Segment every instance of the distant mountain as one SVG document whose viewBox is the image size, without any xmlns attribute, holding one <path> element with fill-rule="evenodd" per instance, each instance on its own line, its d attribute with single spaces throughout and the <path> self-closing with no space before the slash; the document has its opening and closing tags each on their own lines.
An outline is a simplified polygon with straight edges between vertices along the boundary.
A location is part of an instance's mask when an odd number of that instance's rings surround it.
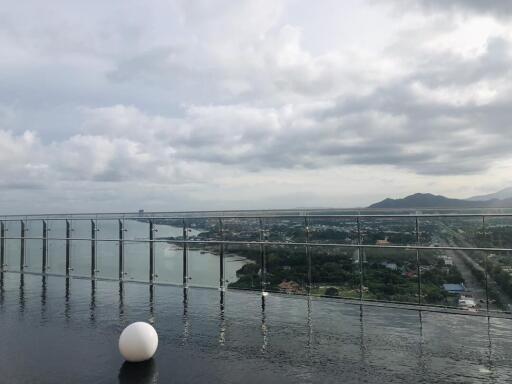
<svg viewBox="0 0 512 384">
<path fill-rule="evenodd" d="M 392 199 L 388 198 L 372 205 L 368 208 L 444 208 L 473 208 L 482 207 L 482 201 L 472 201 L 448 198 L 440 195 L 435 195 L 428 193 L 417 193 L 400 199 Z"/>
<path fill-rule="evenodd" d="M 440 195 L 435 195 L 428 193 L 418 193 L 399 199 L 392 199 L 388 198 L 369 206 L 369 208 L 400 209 L 423 208 L 512 208 L 512 197 L 501 199 L 493 198 L 486 200 L 468 200 L 448 198 Z M 502 195 L 507 196 L 504 192 Z"/>
<path fill-rule="evenodd" d="M 508 188 L 506 188 L 499 191 L 495 193 L 490 194 L 471 197 L 465 200 L 472 201 L 487 201 L 496 199 L 501 200 L 508 199 L 512 199 L 512 187 Z"/>
</svg>

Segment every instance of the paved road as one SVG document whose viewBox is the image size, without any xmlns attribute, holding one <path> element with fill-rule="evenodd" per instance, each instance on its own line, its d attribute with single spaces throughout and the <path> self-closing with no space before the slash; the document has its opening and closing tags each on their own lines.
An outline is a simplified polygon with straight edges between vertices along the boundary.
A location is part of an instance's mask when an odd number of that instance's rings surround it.
<svg viewBox="0 0 512 384">
<path fill-rule="evenodd" d="M 466 263 L 465 260 L 469 260 L 474 265 L 483 270 L 480 266 L 473 261 L 468 255 L 461 251 L 446 251 L 446 254 L 452 258 L 454 265 L 460 272 L 465 282 L 465 286 L 468 292 L 472 295 L 475 300 L 482 308 L 486 308 L 486 304 L 481 302 L 481 300 L 485 302 L 486 298 L 485 286 L 484 286 L 476 279 L 471 270 Z M 457 246 L 453 240 L 443 239 L 443 244 L 447 244 L 451 246 Z M 497 309 L 496 305 L 490 304 L 489 309 L 493 310 Z"/>
<path fill-rule="evenodd" d="M 470 263 L 476 269 L 485 272 L 485 270 L 477 263 L 464 251 L 451 251 L 446 252 L 453 257 L 454 263 L 461 273 L 467 283 L 466 286 L 469 290 L 470 285 L 474 291 L 473 296 L 479 300 L 480 300 L 483 293 L 483 298 L 485 301 L 485 288 L 474 276 L 470 269 L 465 262 L 466 261 Z M 445 243 L 451 246 L 474 247 L 474 245 L 467 242 L 460 234 L 448 227 L 444 227 L 454 236 L 450 239 L 442 239 Z M 499 289 L 499 287 L 492 277 L 488 275 L 488 285 L 495 287 L 500 297 L 501 302 L 510 307 L 512 303 L 512 298 Z M 490 310 L 497 310 L 496 305 L 490 304 L 489 307 Z"/>
</svg>

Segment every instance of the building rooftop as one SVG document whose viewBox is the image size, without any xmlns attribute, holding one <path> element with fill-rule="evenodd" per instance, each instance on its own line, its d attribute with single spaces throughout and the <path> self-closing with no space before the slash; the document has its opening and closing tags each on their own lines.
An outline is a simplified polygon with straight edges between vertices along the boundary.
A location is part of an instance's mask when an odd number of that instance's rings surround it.
<svg viewBox="0 0 512 384">
<path fill-rule="evenodd" d="M 443 284 L 443 289 L 448 292 L 451 293 L 461 293 L 465 291 L 465 289 L 464 284 Z"/>
</svg>

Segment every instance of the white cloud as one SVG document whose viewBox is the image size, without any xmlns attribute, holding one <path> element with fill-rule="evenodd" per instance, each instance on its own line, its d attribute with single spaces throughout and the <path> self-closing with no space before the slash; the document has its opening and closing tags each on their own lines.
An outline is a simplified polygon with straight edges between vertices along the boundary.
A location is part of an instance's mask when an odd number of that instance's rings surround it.
<svg viewBox="0 0 512 384">
<path fill-rule="evenodd" d="M 287 206 L 359 205 L 395 192 L 430 191 L 440 193 L 464 193 L 463 184 L 498 184 L 491 176 L 508 185 L 504 170 L 510 162 L 510 126 L 512 29 L 503 13 L 509 8 L 498 0 L 482 15 L 476 2 L 427 5 L 418 0 L 414 7 L 398 0 L 386 2 L 330 1 L 316 7 L 304 0 L 182 1 L 126 1 L 77 3 L 61 0 L 43 6 L 33 0 L 29 6 L 12 3 L 0 12 L 0 162 L 0 193 L 6 210 L 24 209 L 59 208 L 48 200 L 56 199 L 69 209 L 133 209 L 142 205 L 156 209 Z"/>
</svg>

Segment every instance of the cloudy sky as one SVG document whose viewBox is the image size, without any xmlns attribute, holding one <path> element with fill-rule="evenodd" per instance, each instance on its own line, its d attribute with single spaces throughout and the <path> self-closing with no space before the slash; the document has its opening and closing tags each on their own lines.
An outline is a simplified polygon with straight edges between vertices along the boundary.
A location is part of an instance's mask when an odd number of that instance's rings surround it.
<svg viewBox="0 0 512 384">
<path fill-rule="evenodd" d="M 386 197 L 397 197 L 416 192 L 433 192 L 459 198 L 493 191 L 512 185 L 512 2 L 505 0 L 319 0 L 114 0 L 71 1 L 6 0 L 0 9 L 0 210 L 4 213 L 163 210 L 363 206 Z"/>
</svg>

